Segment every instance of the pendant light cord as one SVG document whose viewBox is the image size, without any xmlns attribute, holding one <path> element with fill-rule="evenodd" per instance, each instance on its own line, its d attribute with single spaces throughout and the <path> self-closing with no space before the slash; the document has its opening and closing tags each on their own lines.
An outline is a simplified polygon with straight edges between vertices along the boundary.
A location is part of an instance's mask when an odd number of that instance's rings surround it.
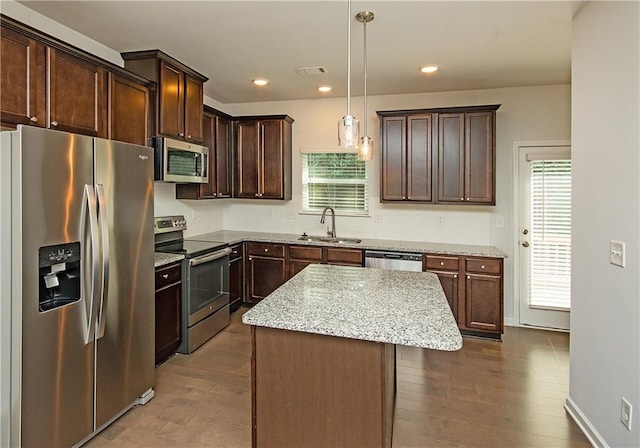
<svg viewBox="0 0 640 448">
<path fill-rule="evenodd" d="M 364 43 L 364 118 L 364 137 L 368 139 L 367 124 L 367 22 L 365 21 L 363 22 L 364 28 L 364 33 L 363 37 Z"/>
<path fill-rule="evenodd" d="M 350 62 L 351 58 L 351 0 L 348 0 L 348 12 L 347 16 L 348 20 L 347 35 L 347 115 L 351 116 L 351 97 L 350 93 L 351 89 L 350 82 L 351 66 Z"/>
</svg>

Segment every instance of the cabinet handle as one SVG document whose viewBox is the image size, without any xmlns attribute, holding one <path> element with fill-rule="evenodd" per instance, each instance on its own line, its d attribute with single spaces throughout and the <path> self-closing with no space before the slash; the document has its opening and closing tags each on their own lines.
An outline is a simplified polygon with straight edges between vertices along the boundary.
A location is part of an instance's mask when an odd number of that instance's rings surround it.
<svg viewBox="0 0 640 448">
<path fill-rule="evenodd" d="M 481 269 L 485 269 L 485 265 L 481 265 Z"/>
<path fill-rule="evenodd" d="M 32 116 L 31 118 L 30 116 L 30 121 L 34 123 L 37 123 L 38 122 L 38 118 L 36 116 Z"/>
<path fill-rule="evenodd" d="M 249 261 L 252 261 L 254 259 L 250 257 L 249 256 Z"/>
<path fill-rule="evenodd" d="M 193 137 L 191 135 L 187 135 L 187 138 L 190 139 Z"/>
<path fill-rule="evenodd" d="M 466 200 L 467 201 L 469 201 L 471 199 L 467 197 Z"/>
<path fill-rule="evenodd" d="M 443 266 L 444 266 L 444 262 L 440 262 L 440 265 Z"/>
<path fill-rule="evenodd" d="M 411 200 L 411 197 L 409 196 L 406 198 L 409 200 Z"/>
<path fill-rule="evenodd" d="M 461 201 L 464 201 L 464 198 L 460 198 Z"/>
<path fill-rule="evenodd" d="M 265 247 L 264 252 L 268 252 L 268 248 L 266 248 Z"/>
<path fill-rule="evenodd" d="M 58 126 L 58 122 L 56 121 L 52 121 L 51 124 L 52 126 L 56 127 Z"/>
<path fill-rule="evenodd" d="M 255 193 L 255 196 L 257 197 L 260 195 L 257 193 Z"/>
<path fill-rule="evenodd" d="M 467 275 L 467 279 L 470 279 L 472 277 L 469 275 Z"/>
<path fill-rule="evenodd" d="M 183 134 L 182 132 L 178 134 L 180 137 L 184 137 L 184 132 Z"/>
<path fill-rule="evenodd" d="M 167 274 L 163 274 L 162 277 L 164 279 L 168 279 L 169 275 Z"/>
<path fill-rule="evenodd" d="M 457 279 L 458 277 L 457 273 L 456 275 L 455 273 L 453 276 L 454 279 Z"/>
</svg>

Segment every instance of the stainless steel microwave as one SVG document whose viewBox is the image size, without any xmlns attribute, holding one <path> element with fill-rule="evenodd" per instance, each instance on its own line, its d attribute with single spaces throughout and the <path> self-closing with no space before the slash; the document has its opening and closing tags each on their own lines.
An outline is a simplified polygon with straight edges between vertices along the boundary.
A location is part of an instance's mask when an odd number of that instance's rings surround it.
<svg viewBox="0 0 640 448">
<path fill-rule="evenodd" d="M 159 181 L 182 183 L 204 183 L 208 182 L 208 165 L 209 149 L 204 146 L 173 139 L 162 137 L 153 137 L 152 142 L 155 154 L 154 175 L 154 180 Z"/>
</svg>

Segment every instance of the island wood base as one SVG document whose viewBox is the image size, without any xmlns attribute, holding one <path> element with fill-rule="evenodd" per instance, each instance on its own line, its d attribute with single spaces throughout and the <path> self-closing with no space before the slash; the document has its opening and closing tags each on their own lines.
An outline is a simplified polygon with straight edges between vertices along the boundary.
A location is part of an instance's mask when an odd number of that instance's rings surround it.
<svg viewBox="0 0 640 448">
<path fill-rule="evenodd" d="M 389 344 L 262 327 L 252 326 L 252 447 L 391 447 L 395 393 L 395 345 Z"/>
</svg>

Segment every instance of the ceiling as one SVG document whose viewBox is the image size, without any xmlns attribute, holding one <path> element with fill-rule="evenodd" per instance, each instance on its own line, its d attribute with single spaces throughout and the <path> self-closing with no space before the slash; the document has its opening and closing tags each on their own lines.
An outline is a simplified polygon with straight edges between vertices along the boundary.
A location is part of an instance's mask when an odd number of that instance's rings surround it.
<svg viewBox="0 0 640 448">
<path fill-rule="evenodd" d="M 119 52 L 158 48 L 211 79 L 205 84 L 205 95 L 224 103 L 303 99 L 346 96 L 347 1 L 92 1 L 20 1 L 25 5 Z M 561 84 L 570 82 L 571 19 L 585 2 L 575 1 L 352 1 L 352 96 L 363 95 L 363 25 L 353 18 L 358 11 L 368 10 L 375 13 L 375 20 L 367 25 L 368 63 L 367 94 L 377 95 Z M 325 74 L 300 76 L 295 68 L 321 66 L 327 70 Z M 422 75 L 418 69 L 424 64 L 437 64 L 441 68 L 434 75 Z M 269 79 L 267 87 L 257 88 L 250 81 L 256 78 Z M 326 95 L 316 91 L 319 85 L 330 85 L 334 89 Z"/>
</svg>

